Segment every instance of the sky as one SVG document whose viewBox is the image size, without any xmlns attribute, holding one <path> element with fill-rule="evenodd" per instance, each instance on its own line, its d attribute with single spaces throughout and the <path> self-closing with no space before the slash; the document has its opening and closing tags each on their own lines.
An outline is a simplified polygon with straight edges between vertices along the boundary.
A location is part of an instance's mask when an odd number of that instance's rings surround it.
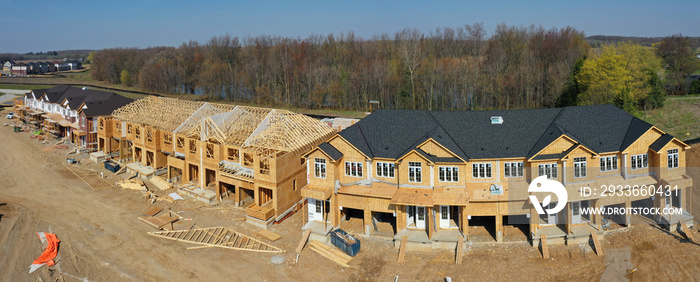
<svg viewBox="0 0 700 282">
<path fill-rule="evenodd" d="M 367 39 L 383 33 L 392 34 L 407 27 L 416 28 L 427 34 L 439 27 L 458 27 L 481 22 L 490 34 L 499 23 L 521 26 L 538 25 L 548 29 L 571 26 L 589 35 L 611 35 L 653 37 L 680 34 L 688 36 L 700 36 L 700 0 L 571 1 L 565 0 L 550 1 L 498 0 L 461 1 L 329 0 L 322 1 L 310 0 L 257 1 L 153 0 L 131 1 L 98 0 L 86 1 L 69 0 L 55 1 L 0 0 L 0 53 L 21 53 L 45 51 L 83 49 L 99 49 L 119 47 L 177 46 L 192 39 L 203 43 L 212 37 L 228 34 L 242 38 L 249 36 L 267 35 L 305 38 L 311 35 L 325 35 L 351 31 L 357 36 Z"/>
</svg>

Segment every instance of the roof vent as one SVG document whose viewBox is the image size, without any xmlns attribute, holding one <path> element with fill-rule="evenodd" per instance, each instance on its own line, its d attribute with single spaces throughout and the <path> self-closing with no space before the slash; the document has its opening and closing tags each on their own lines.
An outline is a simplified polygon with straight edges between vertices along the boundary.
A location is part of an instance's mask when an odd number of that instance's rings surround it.
<svg viewBox="0 0 700 282">
<path fill-rule="evenodd" d="M 493 116 L 489 119 L 491 120 L 491 124 L 502 124 L 503 122 L 503 117 L 501 116 Z"/>
</svg>

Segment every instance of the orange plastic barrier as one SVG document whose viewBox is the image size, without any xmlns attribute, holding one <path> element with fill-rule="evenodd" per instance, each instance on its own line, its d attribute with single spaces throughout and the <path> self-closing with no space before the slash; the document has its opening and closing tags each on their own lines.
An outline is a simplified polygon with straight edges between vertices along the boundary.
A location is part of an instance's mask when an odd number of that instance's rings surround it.
<svg viewBox="0 0 700 282">
<path fill-rule="evenodd" d="M 52 260 L 57 256 L 58 246 L 60 241 L 55 234 L 49 233 L 44 233 L 47 241 L 47 246 L 45 250 L 38 258 L 34 260 L 33 264 L 41 265 L 45 263 L 49 266 L 53 266 L 55 262 Z M 41 239 L 41 237 L 37 232 L 37 234 Z"/>
</svg>

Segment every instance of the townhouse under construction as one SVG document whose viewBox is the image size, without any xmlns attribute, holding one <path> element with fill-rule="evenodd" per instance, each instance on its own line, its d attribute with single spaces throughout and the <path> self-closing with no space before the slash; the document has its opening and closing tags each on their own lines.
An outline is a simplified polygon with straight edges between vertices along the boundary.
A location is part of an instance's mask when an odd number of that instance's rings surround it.
<svg viewBox="0 0 700 282">
<path fill-rule="evenodd" d="M 283 110 L 188 101 L 170 98 L 148 97 L 129 104 L 116 110 L 111 117 L 100 118 L 98 122 L 98 149 L 114 157 L 131 171 L 144 177 L 167 172 L 167 179 L 189 195 L 207 202 L 219 199 L 230 199 L 238 206 L 247 205 L 246 210 L 248 221 L 264 226 L 278 220 L 299 206 L 301 198 L 300 190 L 307 182 L 305 159 L 300 156 L 330 137 L 336 132 L 326 124 L 309 117 Z"/>
</svg>

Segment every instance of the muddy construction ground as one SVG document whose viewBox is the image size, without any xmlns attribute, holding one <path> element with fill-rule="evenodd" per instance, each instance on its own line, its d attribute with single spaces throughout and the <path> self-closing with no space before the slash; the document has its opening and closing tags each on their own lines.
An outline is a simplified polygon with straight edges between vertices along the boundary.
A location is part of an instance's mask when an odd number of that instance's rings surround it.
<svg viewBox="0 0 700 282">
<path fill-rule="evenodd" d="M 152 204 L 143 197 L 142 192 L 112 187 L 96 191 L 64 166 L 67 150 L 54 148 L 52 143 L 40 143 L 25 132 L 15 133 L 9 126 L 0 126 L 0 281 L 55 281 L 60 274 L 65 281 L 89 280 L 94 281 L 222 281 L 260 280 L 277 281 L 298 281 L 327 276 L 340 281 L 393 281 L 398 274 L 400 281 L 439 281 L 449 276 L 455 281 L 476 280 L 531 280 L 558 281 L 575 279 L 588 281 L 629 279 L 644 281 L 667 279 L 690 281 L 700 278 L 700 245 L 687 241 L 678 233 L 669 233 L 654 226 L 639 225 L 607 235 L 603 244 L 605 257 L 598 257 L 589 245 L 551 246 L 549 260 L 543 260 L 539 251 L 526 243 L 490 244 L 470 244 L 462 265 L 454 265 L 454 251 L 408 252 L 404 264 L 397 264 L 397 251 L 389 241 L 362 238 L 362 251 L 350 262 L 351 268 L 344 268 L 305 248 L 296 264 L 294 251 L 301 237 L 302 214 L 296 214 L 270 229 L 284 237 L 272 244 L 285 250 L 282 264 L 275 264 L 277 254 L 263 254 L 216 248 L 188 250 L 189 244 L 152 237 L 145 234 L 154 228 L 136 218 L 153 204 L 175 211 L 199 227 L 224 226 L 251 236 L 260 228 L 241 221 L 245 210 L 226 205 L 206 206 L 189 199 L 173 203 L 159 202 Z M 35 232 L 54 232 L 61 241 L 55 266 L 44 266 L 32 274 L 28 274 L 28 267 L 44 250 Z M 80 167 L 105 171 L 107 182 L 114 183 L 118 178 L 90 161 L 82 154 Z M 700 209 L 700 189 L 695 189 L 693 212 L 697 218 Z M 700 167 L 700 145 L 687 160 Z M 700 240 L 700 233 L 694 230 L 695 238 Z"/>
</svg>

